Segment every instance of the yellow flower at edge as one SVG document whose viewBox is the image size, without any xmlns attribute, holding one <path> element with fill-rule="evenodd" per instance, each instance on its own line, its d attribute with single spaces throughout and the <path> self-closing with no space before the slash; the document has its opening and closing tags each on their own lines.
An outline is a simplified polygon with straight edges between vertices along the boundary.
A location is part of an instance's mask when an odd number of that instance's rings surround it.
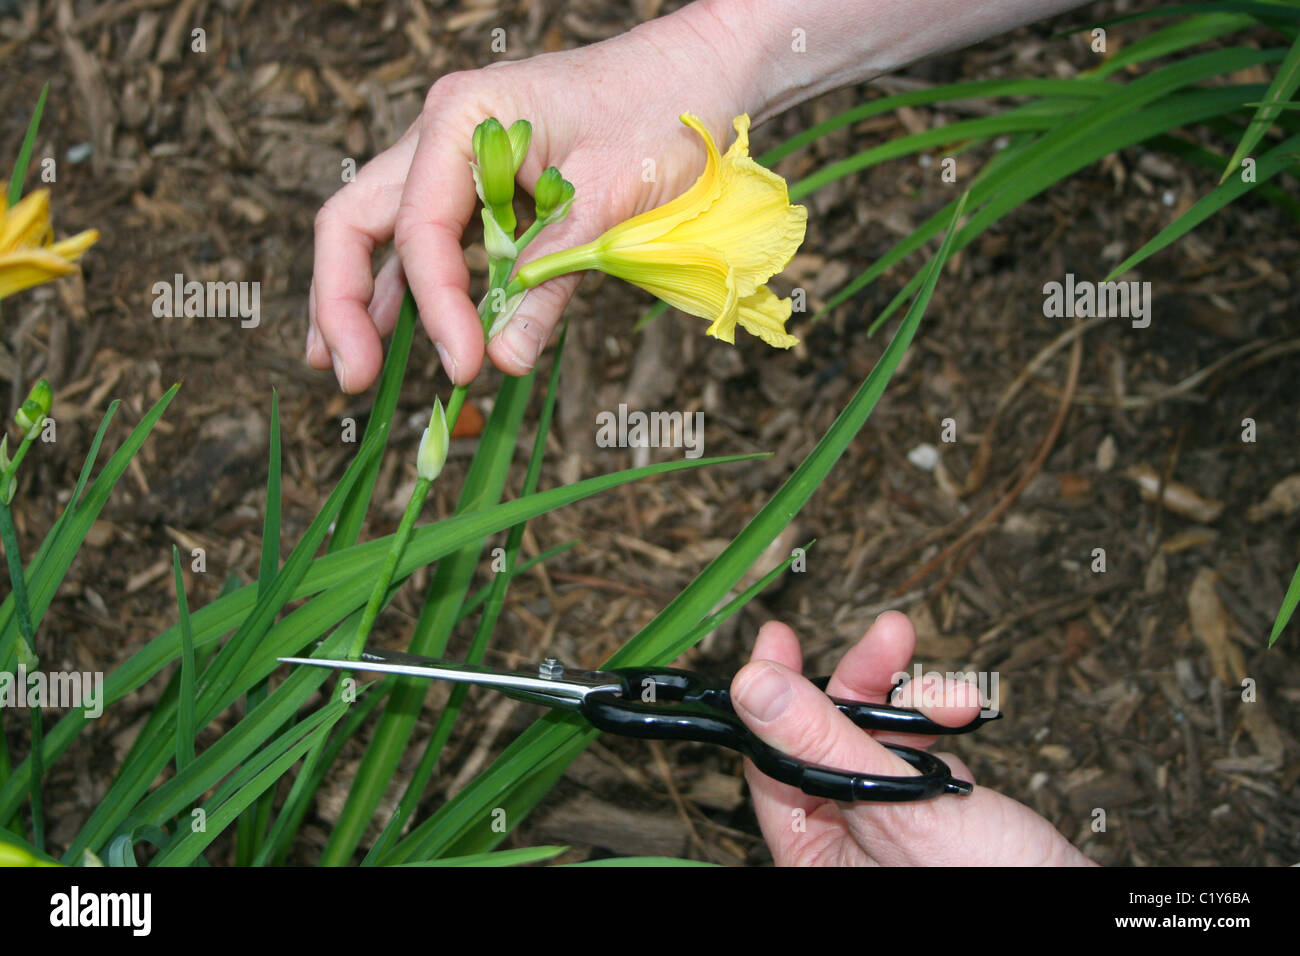
<svg viewBox="0 0 1300 956">
<path fill-rule="evenodd" d="M 75 261 L 100 237 L 97 230 L 87 230 L 57 243 L 53 241 L 48 190 L 35 190 L 12 207 L 4 209 L 0 221 L 0 299 L 25 289 L 76 271 Z M 0 182 L 0 192 L 8 187 Z"/>
<path fill-rule="evenodd" d="M 763 284 L 787 265 L 805 237 L 807 209 L 790 203 L 786 181 L 750 158 L 748 151 L 749 116 L 741 114 L 733 123 L 738 137 L 721 157 L 712 137 L 697 116 L 683 113 L 680 120 L 701 136 L 707 151 L 706 169 L 692 186 L 676 199 L 615 226 L 593 242 L 543 257 L 521 268 L 515 280 L 525 290 L 558 275 L 584 269 L 596 269 L 644 288 L 678 309 L 710 320 L 708 334 L 733 344 L 737 324 L 775 348 L 790 348 L 799 340 L 784 329 L 792 310 L 791 299 L 779 299 Z"/>
</svg>

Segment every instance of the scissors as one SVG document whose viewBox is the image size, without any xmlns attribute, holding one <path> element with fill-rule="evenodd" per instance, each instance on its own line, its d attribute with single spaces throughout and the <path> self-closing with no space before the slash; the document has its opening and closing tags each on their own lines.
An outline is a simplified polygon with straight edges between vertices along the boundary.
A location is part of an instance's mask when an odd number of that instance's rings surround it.
<svg viewBox="0 0 1300 956">
<path fill-rule="evenodd" d="M 901 802 L 928 799 L 944 794 L 969 795 L 974 784 L 953 777 L 950 768 L 934 754 L 904 746 L 884 743 L 885 747 L 920 772 L 911 776 L 878 776 L 810 764 L 777 751 L 758 738 L 734 712 L 728 686 L 683 669 L 628 667 L 597 671 L 568 668 L 555 658 L 547 658 L 533 671 L 504 671 L 484 666 L 396 652 L 365 649 L 357 660 L 285 657 L 280 662 L 336 669 L 376 672 L 489 686 L 515 699 L 580 713 L 590 724 L 602 731 L 626 737 L 704 742 L 726 747 L 747 756 L 765 774 L 811 795 L 846 802 Z M 862 729 L 908 734 L 943 735 L 966 733 L 1002 715 L 979 716 L 959 728 L 936 723 L 917 710 L 830 698 L 840 711 Z M 830 678 L 820 677 L 812 682 L 824 691 Z"/>
</svg>

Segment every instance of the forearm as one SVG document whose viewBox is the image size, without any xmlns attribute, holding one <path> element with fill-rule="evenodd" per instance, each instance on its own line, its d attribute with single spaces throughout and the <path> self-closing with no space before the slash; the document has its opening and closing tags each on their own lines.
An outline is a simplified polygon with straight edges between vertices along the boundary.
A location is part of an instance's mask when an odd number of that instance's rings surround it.
<svg viewBox="0 0 1300 956">
<path fill-rule="evenodd" d="M 666 29 L 704 38 L 730 74 L 715 80 L 732 88 L 738 111 L 748 111 L 756 124 L 820 93 L 878 76 L 930 55 L 963 47 L 1013 28 L 1081 5 L 1082 0 L 771 0 L 698 0 L 661 21 Z M 708 64 L 697 61 L 696 70 L 709 69 Z"/>
</svg>

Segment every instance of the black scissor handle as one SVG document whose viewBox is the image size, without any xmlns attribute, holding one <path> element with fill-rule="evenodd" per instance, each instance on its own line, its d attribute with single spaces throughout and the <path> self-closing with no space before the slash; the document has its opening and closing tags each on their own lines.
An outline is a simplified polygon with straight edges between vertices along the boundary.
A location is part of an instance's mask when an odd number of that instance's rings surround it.
<svg viewBox="0 0 1300 956">
<path fill-rule="evenodd" d="M 934 755 L 908 747 L 886 744 L 889 750 L 921 772 L 915 776 L 879 776 L 814 765 L 779 752 L 756 737 L 734 712 L 727 687 L 708 682 L 691 672 L 668 668 L 652 670 L 631 668 L 613 671 L 625 679 L 624 693 L 599 691 L 587 695 L 581 706 L 582 713 L 597 729 L 627 737 L 688 740 L 723 746 L 746 755 L 766 775 L 813 795 L 843 801 L 900 802 L 926 799 L 946 793 L 969 794 L 974 785 L 953 777 L 947 765 Z M 900 729 L 897 725 L 882 727 L 872 723 L 872 729 Z M 872 720 L 880 719 L 873 711 Z"/>
</svg>

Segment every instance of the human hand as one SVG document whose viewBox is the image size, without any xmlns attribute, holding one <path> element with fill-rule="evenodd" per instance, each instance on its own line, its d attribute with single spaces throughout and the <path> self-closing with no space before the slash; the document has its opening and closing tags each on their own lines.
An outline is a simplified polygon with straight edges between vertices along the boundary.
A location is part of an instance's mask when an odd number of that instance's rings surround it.
<svg viewBox="0 0 1300 956">
<path fill-rule="evenodd" d="M 920 802 L 843 804 L 813 796 L 761 774 L 748 759 L 745 769 L 760 826 L 777 865 L 1093 865 L 1045 819 L 1014 800 L 978 785 L 970 796 L 943 796 Z M 788 626 L 772 621 L 760 629 L 750 661 L 733 679 L 730 692 L 737 715 L 768 745 L 807 762 L 879 775 L 906 776 L 915 771 L 882 745 L 883 741 L 927 750 L 936 738 L 866 733 L 837 710 L 826 695 L 876 703 L 885 702 L 894 686 L 893 676 L 908 669 L 915 645 L 915 631 L 905 614 L 887 611 L 874 622 L 860 642 L 848 651 L 836 667 L 825 694 L 801 676 L 801 655 L 798 638 Z M 947 683 L 940 698 L 945 705 L 919 707 L 934 721 L 953 728 L 970 722 L 979 712 L 978 694 L 972 686 Z M 958 778 L 974 782 L 970 769 L 955 756 L 940 754 Z M 909 706 L 920 688 L 907 684 L 897 704 Z"/>
<path fill-rule="evenodd" d="M 361 392 L 375 380 L 382 363 L 381 337 L 392 332 L 408 281 L 426 329 L 452 382 L 465 385 L 478 373 L 484 352 L 482 324 L 469 292 L 469 277 L 460 238 L 477 202 L 469 168 L 473 127 L 490 115 L 507 125 L 520 118 L 534 122 L 531 146 L 517 179 L 529 192 L 544 169 L 554 164 L 576 188 L 576 199 L 566 220 L 543 231 L 520 258 L 521 263 L 593 240 L 612 225 L 671 200 L 691 185 L 704 164 L 697 136 L 678 122 L 682 111 L 696 112 L 720 143 L 730 140 L 731 119 L 749 108 L 741 91 L 751 89 L 733 51 L 735 32 L 720 28 L 702 5 L 693 5 L 597 45 L 445 76 L 432 87 L 419 118 L 394 145 L 366 164 L 352 181 L 326 202 L 316 218 L 314 272 L 309 300 L 308 361 L 319 370 L 333 367 L 343 391 Z M 493 363 L 508 374 L 525 375 L 536 362 L 581 276 L 573 273 L 532 289 L 506 328 L 486 348 Z M 393 240 L 396 253 L 372 278 L 370 257 L 377 246 Z"/>
</svg>

